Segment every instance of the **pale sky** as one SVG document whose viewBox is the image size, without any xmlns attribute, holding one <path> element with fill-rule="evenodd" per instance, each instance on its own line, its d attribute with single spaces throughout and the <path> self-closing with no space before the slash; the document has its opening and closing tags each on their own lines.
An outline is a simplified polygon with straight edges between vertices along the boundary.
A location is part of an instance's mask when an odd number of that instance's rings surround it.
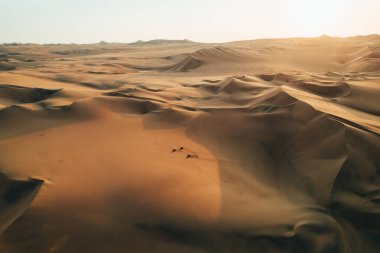
<svg viewBox="0 0 380 253">
<path fill-rule="evenodd" d="M 45 43 L 95 43 L 100 41 L 115 42 L 132 42 L 137 40 L 166 39 L 187 39 L 204 42 L 221 42 L 262 38 L 299 37 L 318 36 L 324 34 L 335 36 L 350 36 L 380 33 L 380 0 L 0 0 L 0 43 L 18 42 Z"/>
</svg>

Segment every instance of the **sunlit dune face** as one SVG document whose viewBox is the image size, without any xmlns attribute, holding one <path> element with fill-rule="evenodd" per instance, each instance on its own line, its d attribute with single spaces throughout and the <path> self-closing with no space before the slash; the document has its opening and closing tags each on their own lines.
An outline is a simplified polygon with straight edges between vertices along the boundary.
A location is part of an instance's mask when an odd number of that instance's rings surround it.
<svg viewBox="0 0 380 253">
<path fill-rule="evenodd" d="M 324 34 L 331 34 L 336 28 L 341 26 L 342 18 L 345 14 L 347 9 L 351 4 L 352 0 L 291 0 L 287 6 L 288 10 L 287 13 L 288 21 L 290 26 L 291 32 L 297 36 L 318 36 Z"/>
</svg>

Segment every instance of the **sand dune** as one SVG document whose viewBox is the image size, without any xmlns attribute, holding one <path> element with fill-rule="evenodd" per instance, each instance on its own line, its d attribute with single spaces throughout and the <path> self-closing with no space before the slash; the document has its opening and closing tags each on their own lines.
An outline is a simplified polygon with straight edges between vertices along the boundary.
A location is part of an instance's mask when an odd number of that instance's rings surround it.
<svg viewBox="0 0 380 253">
<path fill-rule="evenodd" d="M 180 72 L 184 72 L 201 67 L 203 65 L 203 61 L 196 58 L 192 56 L 188 56 L 177 64 L 166 69 L 168 71 Z"/>
<path fill-rule="evenodd" d="M 0 95 L 2 100 L 9 100 L 8 104 L 15 105 L 13 104 L 26 103 L 36 103 L 46 99 L 52 96 L 58 92 L 60 90 L 53 90 L 38 88 L 31 88 L 12 85 L 0 85 L 0 91 L 1 89 Z"/>
<path fill-rule="evenodd" d="M 4 71 L 13 70 L 16 68 L 14 65 L 6 63 L 1 63 L 0 61 L 0 71 Z"/>
<path fill-rule="evenodd" d="M 0 175 L 1 187 L 1 207 L 0 211 L 1 215 L 0 222 L 0 233 L 3 233 L 18 217 L 24 213 L 31 203 L 40 189 L 44 181 L 38 179 L 20 180 L 13 180 L 6 177 L 6 176 L 2 174 Z"/>
<path fill-rule="evenodd" d="M 0 68 L 0 162 L 1 182 L 0 253 L 73 252 L 111 253 L 130 252 L 302 252 L 319 253 L 334 252 L 347 253 L 378 252 L 380 248 L 380 180 L 380 108 L 379 35 L 346 38 L 323 37 L 245 41 L 217 44 L 159 40 L 129 44 L 103 43 L 88 45 L 3 45 L 1 58 L 14 65 L 14 69 Z M 15 178 L 39 178 L 22 181 Z"/>
</svg>

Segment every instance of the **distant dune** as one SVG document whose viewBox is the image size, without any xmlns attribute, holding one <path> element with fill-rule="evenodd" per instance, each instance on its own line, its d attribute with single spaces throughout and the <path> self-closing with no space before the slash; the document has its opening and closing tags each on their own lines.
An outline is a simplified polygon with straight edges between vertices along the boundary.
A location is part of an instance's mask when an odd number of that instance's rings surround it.
<svg viewBox="0 0 380 253">
<path fill-rule="evenodd" d="M 173 44 L 190 43 L 194 43 L 191 41 L 186 39 L 182 40 L 169 40 L 161 39 L 157 39 L 155 40 L 145 41 L 139 40 L 135 42 L 129 44 L 134 45 L 158 45 Z"/>
<path fill-rule="evenodd" d="M 347 38 L 332 37 L 272 39 L 232 42 L 222 44 L 164 40 L 143 41 L 127 44 L 105 42 L 85 45 L 62 45 L 6 44 L 0 46 L 0 195 L 0 253 L 83 252 L 99 253 L 144 252 L 192 252 L 354 253 L 380 252 L 380 43 L 380 34 Z"/>
</svg>

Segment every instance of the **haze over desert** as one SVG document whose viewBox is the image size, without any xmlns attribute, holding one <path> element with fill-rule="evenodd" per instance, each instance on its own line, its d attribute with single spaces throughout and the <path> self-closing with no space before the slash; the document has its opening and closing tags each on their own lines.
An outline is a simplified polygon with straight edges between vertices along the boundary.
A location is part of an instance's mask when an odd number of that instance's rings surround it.
<svg viewBox="0 0 380 253">
<path fill-rule="evenodd" d="M 380 251 L 380 34 L 347 36 L 322 35 L 311 37 L 294 35 L 287 38 L 265 38 L 226 40 L 218 42 L 199 42 L 181 38 L 142 40 L 127 43 L 113 42 L 111 36 L 98 43 L 50 43 L 50 28 L 35 24 L 36 29 L 41 27 L 40 38 L 49 42 L 39 43 L 11 40 L 29 32 L 9 25 L 0 51 L 0 253 L 143 253 L 148 252 L 183 253 L 233 252 L 276 253 L 371 253 Z M 332 14 L 341 7 L 348 12 L 349 6 L 339 4 L 331 3 L 332 12 L 326 11 L 326 23 L 307 21 L 300 31 L 310 26 L 310 34 L 318 33 L 334 23 Z M 73 41 L 92 40 L 90 32 L 78 18 L 83 36 L 71 34 Z M 229 30 L 229 34 L 215 34 L 216 38 L 240 38 L 241 26 Z M 286 10 L 306 7 L 294 0 L 287 0 Z M 51 8 L 55 5 L 33 0 L 33 8 Z M 160 0 L 149 0 L 145 5 L 148 13 Z M 47 12 L 31 23 L 48 16 L 57 27 L 61 24 Z M 158 13 L 165 13 L 182 5 L 177 2 L 166 10 L 157 9 Z M 118 6 L 114 0 L 104 6 L 101 12 Z M 228 6 L 221 0 L 215 11 L 223 12 Z M 4 0 L 3 7 L 14 11 L 17 6 Z M 87 17 L 99 12 L 92 6 L 83 15 Z M 20 12 L 30 4 L 19 0 Z M 148 16 L 144 22 L 155 24 Z M 213 35 L 211 29 L 209 34 L 196 34 L 208 37 Z M 165 24 L 162 17 L 156 24 Z M 11 16 L 5 12 L 4 21 Z M 211 25 L 205 18 L 205 27 Z"/>
</svg>

